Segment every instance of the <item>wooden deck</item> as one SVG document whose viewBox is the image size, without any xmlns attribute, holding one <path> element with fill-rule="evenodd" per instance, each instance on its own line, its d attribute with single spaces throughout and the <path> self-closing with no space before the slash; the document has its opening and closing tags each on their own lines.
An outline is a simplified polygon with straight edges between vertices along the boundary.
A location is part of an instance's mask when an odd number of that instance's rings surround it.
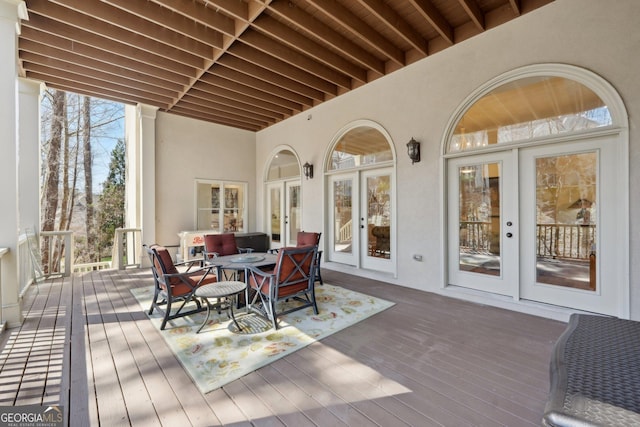
<svg viewBox="0 0 640 427">
<path fill-rule="evenodd" d="M 55 279 L 39 285 L 28 295 L 24 325 L 1 334 L 0 375 L 0 405 L 62 404 L 70 426 L 211 426 L 215 425 L 288 426 L 403 426 L 540 426 L 549 386 L 549 363 L 552 346 L 565 327 L 565 323 L 479 305 L 334 272 L 323 269 L 324 281 L 397 302 L 394 307 L 307 347 L 206 395 L 201 394 L 131 295 L 129 288 L 152 285 L 149 269 L 120 271 L 112 270 L 79 274 L 67 279 Z"/>
</svg>

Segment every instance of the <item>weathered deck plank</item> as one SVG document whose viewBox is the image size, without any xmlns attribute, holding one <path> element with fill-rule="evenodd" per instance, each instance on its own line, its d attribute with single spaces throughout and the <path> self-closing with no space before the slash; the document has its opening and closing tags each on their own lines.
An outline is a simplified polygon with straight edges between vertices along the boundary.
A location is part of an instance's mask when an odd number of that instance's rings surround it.
<svg viewBox="0 0 640 427">
<path fill-rule="evenodd" d="M 330 271 L 323 271 L 324 281 L 396 302 L 396 306 L 273 363 L 206 395 L 202 395 L 131 294 L 130 288 L 151 285 L 150 271 L 133 269 L 121 271 L 109 270 L 47 281 L 25 298 L 25 322 L 21 327 L 5 331 L 0 338 L 0 405 L 62 404 L 70 426 L 157 425 L 311 426 L 316 425 L 527 426 L 539 425 L 548 391 L 548 365 L 553 344 L 565 328 L 565 323 L 479 305 Z"/>
</svg>

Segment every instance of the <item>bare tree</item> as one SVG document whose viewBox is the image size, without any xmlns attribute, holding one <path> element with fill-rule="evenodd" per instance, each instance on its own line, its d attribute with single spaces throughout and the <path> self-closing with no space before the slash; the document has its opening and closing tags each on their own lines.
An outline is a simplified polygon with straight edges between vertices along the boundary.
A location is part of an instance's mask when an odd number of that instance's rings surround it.
<svg viewBox="0 0 640 427">
<path fill-rule="evenodd" d="M 45 93 L 41 104 L 42 164 L 46 167 L 43 171 L 41 184 L 43 189 L 41 204 L 43 208 L 42 229 L 50 231 L 73 231 L 75 244 L 73 256 L 75 263 L 93 262 L 99 261 L 98 244 L 96 219 L 100 208 L 95 205 L 96 198 L 100 193 L 94 186 L 97 177 L 106 176 L 109 156 L 117 140 L 123 137 L 123 105 L 111 102 L 60 91 L 49 90 Z M 57 255 L 62 248 L 57 248 L 51 255 L 47 254 L 46 261 L 51 266 L 57 265 L 60 259 Z"/>
<path fill-rule="evenodd" d="M 87 239 L 87 257 L 89 262 L 97 262 L 96 240 L 94 218 L 93 193 L 93 182 L 91 136 L 91 99 L 84 96 L 82 110 L 82 129 L 83 151 L 84 166 L 85 188 L 86 213 L 85 222 L 85 227 Z"/>
<path fill-rule="evenodd" d="M 66 112 L 65 105 L 66 97 L 65 92 L 55 90 L 52 96 L 52 111 L 50 137 L 48 141 L 48 149 L 46 159 L 46 165 L 44 191 L 44 214 L 42 227 L 43 231 L 53 231 L 55 226 L 55 222 L 59 199 L 58 195 L 59 189 L 60 151 L 65 132 Z M 42 258 L 44 267 L 45 274 L 49 273 L 48 269 L 50 257 L 48 241 L 45 241 Z"/>
</svg>

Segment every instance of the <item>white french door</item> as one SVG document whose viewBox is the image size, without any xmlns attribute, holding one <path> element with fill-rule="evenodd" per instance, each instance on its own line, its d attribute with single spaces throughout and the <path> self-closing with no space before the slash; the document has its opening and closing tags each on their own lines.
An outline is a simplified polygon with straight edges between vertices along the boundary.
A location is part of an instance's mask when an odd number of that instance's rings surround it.
<svg viewBox="0 0 640 427">
<path fill-rule="evenodd" d="M 301 227 L 301 194 L 300 190 L 301 186 L 299 180 L 276 182 L 267 185 L 267 211 L 269 215 L 267 225 L 268 232 L 270 236 L 272 248 L 278 248 L 286 246 L 295 246 L 296 242 L 297 234 Z"/>
<path fill-rule="evenodd" d="M 448 238 L 449 246 L 449 266 L 448 271 L 450 284 L 504 295 L 512 295 L 518 280 L 518 254 L 519 240 L 517 210 L 517 188 L 514 181 L 515 170 L 512 151 L 508 151 L 453 159 L 448 162 L 449 192 L 448 206 L 449 218 Z"/>
<path fill-rule="evenodd" d="M 617 207 L 626 199 L 616 184 L 624 179 L 616 165 L 617 158 L 616 137 L 595 138 L 450 159 L 448 163 L 448 272 L 449 284 L 540 302 L 610 315 L 625 315 L 623 294 L 625 252 L 620 242 L 625 242 L 624 210 Z"/>
<path fill-rule="evenodd" d="M 378 271 L 393 272 L 395 249 L 393 218 L 393 193 L 392 168 L 384 168 L 333 175 L 329 177 L 329 198 L 331 207 L 329 212 L 331 228 L 328 230 L 330 239 L 329 258 L 332 261 Z"/>
<path fill-rule="evenodd" d="M 521 298 L 588 311 L 618 316 L 624 315 L 622 282 L 624 252 L 621 248 L 628 237 L 624 235 L 624 216 L 620 207 L 624 196 L 620 192 L 618 183 L 627 177 L 621 177 L 617 165 L 616 137 L 601 137 L 567 144 L 521 149 L 520 156 L 521 193 L 531 196 L 521 198 L 521 221 L 527 237 L 521 247 Z"/>
</svg>

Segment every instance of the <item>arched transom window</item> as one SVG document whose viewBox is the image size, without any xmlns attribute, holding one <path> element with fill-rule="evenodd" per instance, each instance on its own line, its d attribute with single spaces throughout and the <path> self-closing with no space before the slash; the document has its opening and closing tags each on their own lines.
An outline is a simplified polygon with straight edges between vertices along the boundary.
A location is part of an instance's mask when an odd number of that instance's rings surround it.
<svg viewBox="0 0 640 427">
<path fill-rule="evenodd" d="M 480 149 L 498 144 L 519 142 L 608 126 L 612 125 L 612 118 L 606 103 L 591 89 L 579 82 L 564 77 L 554 76 L 532 76 L 508 82 L 495 88 L 473 103 L 460 118 L 449 141 L 447 152 L 452 153 Z"/>
<path fill-rule="evenodd" d="M 388 140 L 379 130 L 368 126 L 360 126 L 352 129 L 345 133 L 336 144 L 330 156 L 328 170 L 341 170 L 382 163 L 393 160 L 393 154 Z"/>
<path fill-rule="evenodd" d="M 270 181 L 288 178 L 300 177 L 300 168 L 298 160 L 294 153 L 286 149 L 280 151 L 273 157 L 268 169 L 267 180 Z"/>
</svg>

